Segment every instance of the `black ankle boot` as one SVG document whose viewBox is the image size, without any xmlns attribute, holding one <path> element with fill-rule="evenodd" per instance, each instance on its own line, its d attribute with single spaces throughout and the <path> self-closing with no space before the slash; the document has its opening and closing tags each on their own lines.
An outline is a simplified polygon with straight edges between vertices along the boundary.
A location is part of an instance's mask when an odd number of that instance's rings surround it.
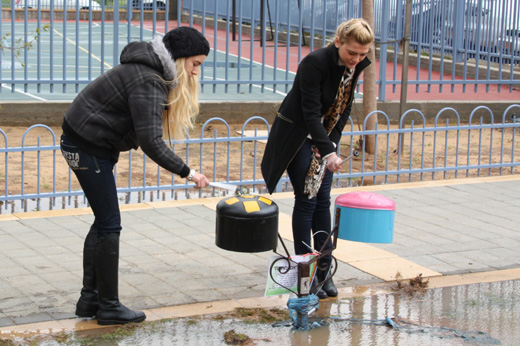
<svg viewBox="0 0 520 346">
<path fill-rule="evenodd" d="M 99 325 L 105 325 L 122 324 L 145 321 L 146 315 L 142 312 L 129 309 L 120 303 L 118 296 L 118 271 L 119 249 L 119 233 L 110 233 L 102 236 L 98 237 L 96 247 L 96 271 L 98 287 L 99 303 L 99 309 L 97 313 L 97 321 Z"/>
<path fill-rule="evenodd" d="M 328 297 L 327 293 L 323 290 L 323 286 L 318 289 L 314 288 L 319 285 L 319 279 L 316 277 L 315 277 L 312 282 L 310 292 L 315 294 L 320 299 L 325 299 Z"/>
<path fill-rule="evenodd" d="M 329 297 L 335 297 L 339 294 L 338 293 L 337 289 L 333 281 L 332 277 L 329 278 L 329 274 L 330 270 L 328 269 L 324 270 L 320 269 L 318 269 L 318 274 L 317 272 L 319 282 L 321 283 L 325 281 L 323 284 L 322 289 L 326 294 Z"/>
<path fill-rule="evenodd" d="M 97 229 L 93 226 L 91 226 L 90 230 L 84 241 L 83 258 L 83 286 L 81 290 L 81 294 L 76 306 L 75 314 L 80 317 L 94 317 L 96 314 L 99 307 L 95 270 L 95 250 L 97 235 Z"/>
</svg>

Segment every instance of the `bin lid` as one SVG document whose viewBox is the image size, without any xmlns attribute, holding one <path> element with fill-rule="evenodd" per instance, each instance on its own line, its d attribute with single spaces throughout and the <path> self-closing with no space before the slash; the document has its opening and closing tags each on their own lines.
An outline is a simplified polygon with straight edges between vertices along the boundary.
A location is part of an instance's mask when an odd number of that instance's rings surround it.
<svg viewBox="0 0 520 346">
<path fill-rule="evenodd" d="M 395 203 L 390 199 L 384 196 L 375 193 L 369 192 L 364 192 L 352 192 L 341 195 L 336 198 L 335 204 L 339 206 L 361 209 L 382 210 L 390 210 L 395 211 Z"/>
<path fill-rule="evenodd" d="M 274 216 L 278 216 L 278 207 L 272 200 L 258 195 L 240 195 L 238 196 L 233 196 L 219 201 L 216 208 L 217 214 L 232 217 L 241 217 L 254 218 Z"/>
</svg>

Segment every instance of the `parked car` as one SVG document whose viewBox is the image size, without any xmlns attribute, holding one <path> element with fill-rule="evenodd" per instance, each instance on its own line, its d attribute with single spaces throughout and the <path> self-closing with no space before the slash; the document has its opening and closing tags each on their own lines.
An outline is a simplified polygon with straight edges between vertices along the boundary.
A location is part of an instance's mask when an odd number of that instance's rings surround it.
<svg viewBox="0 0 520 346">
<path fill-rule="evenodd" d="M 425 45 L 429 43 L 431 36 L 436 40 L 436 35 L 432 35 L 433 28 L 437 29 L 437 26 L 432 27 L 430 23 L 433 19 L 435 22 L 436 15 L 434 12 L 434 8 L 431 0 L 412 0 L 410 30 L 410 48 L 414 50 L 418 49 L 419 44 Z M 401 7 L 400 6 L 401 12 L 397 13 L 398 8 L 391 8 L 392 12 L 396 14 L 391 17 L 389 25 L 389 39 L 400 39 L 404 34 L 406 6 L 406 0 L 402 0 Z M 397 27 L 398 23 L 400 24 L 400 28 Z"/>
<path fill-rule="evenodd" d="M 511 29 L 505 31 L 505 36 L 500 38 L 498 42 L 499 51 L 502 55 L 502 61 L 516 65 L 520 65 L 520 29 Z"/>
<path fill-rule="evenodd" d="M 304 24 L 310 25 L 311 16 L 313 18 L 316 28 L 321 28 L 325 26 L 326 30 L 333 34 L 334 34 L 338 24 L 356 16 L 354 14 L 359 13 L 359 9 L 361 6 L 361 1 L 359 0 L 340 1 L 332 0 L 323 0 L 319 1 L 302 1 L 303 7 L 303 20 Z M 352 7 L 353 13 L 349 13 L 349 8 Z M 313 3 L 314 7 L 311 6 Z"/>
<path fill-rule="evenodd" d="M 143 10 L 147 10 L 152 11 L 154 8 L 154 3 L 155 1 L 156 10 L 159 11 L 165 11 L 166 9 L 166 3 L 162 1 L 154 0 L 133 0 L 132 3 L 134 9 L 141 10 L 141 6 Z"/>
<path fill-rule="evenodd" d="M 514 3 L 518 0 L 474 0 L 465 4 L 464 19 L 461 37 L 459 37 L 462 48 L 466 50 L 466 57 L 473 58 L 480 52 L 479 59 L 485 59 L 489 56 L 492 61 L 496 61 L 499 57 L 500 53 L 507 55 L 514 55 L 518 57 L 519 50 L 518 46 L 519 42 L 518 37 L 518 26 L 520 19 L 520 13 L 518 5 Z M 446 27 L 451 28 L 458 24 L 454 19 L 450 22 L 446 22 Z M 448 39 L 456 39 L 452 34 Z M 449 29 L 450 34 L 455 31 Z M 448 0 L 449 3 L 455 0 Z"/>
<path fill-rule="evenodd" d="M 440 49 L 441 45 L 448 49 L 452 49 L 459 52 L 464 51 L 467 58 L 474 58 L 479 51 L 480 59 L 484 58 L 490 54 L 492 59 L 496 59 L 499 52 L 518 55 L 518 24 L 520 23 L 519 6 L 513 3 L 518 0 L 466 0 L 461 7 L 456 8 L 460 3 L 454 0 L 412 0 L 411 34 L 411 48 L 417 50 L 419 43 L 426 48 L 431 43 L 434 49 Z M 397 32 L 396 17 L 392 17 L 390 24 L 390 33 L 403 32 L 404 20 L 401 24 L 401 29 Z M 403 0 L 402 8 L 404 13 L 406 0 Z"/>
<path fill-rule="evenodd" d="M 80 10 L 87 10 L 91 8 L 94 10 L 101 10 L 101 6 L 97 1 L 93 0 L 92 1 L 86 0 L 54 0 L 52 3 L 54 9 L 62 9 L 66 6 L 67 9 L 76 9 L 78 5 Z M 51 9 L 51 0 L 16 0 L 15 8 L 30 8 L 37 9 L 39 5 L 41 9 Z"/>
</svg>

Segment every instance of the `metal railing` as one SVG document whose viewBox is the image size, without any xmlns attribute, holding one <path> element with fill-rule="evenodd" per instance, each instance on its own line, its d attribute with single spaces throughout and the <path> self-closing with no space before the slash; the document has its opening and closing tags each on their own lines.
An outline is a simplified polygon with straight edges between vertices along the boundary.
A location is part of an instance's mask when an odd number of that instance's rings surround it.
<svg viewBox="0 0 520 346">
<path fill-rule="evenodd" d="M 470 177 L 520 174 L 520 146 L 518 142 L 520 133 L 520 104 L 509 107 L 503 114 L 496 117 L 489 108 L 481 106 L 474 109 L 467 123 L 463 124 L 456 110 L 452 108 L 444 108 L 431 120 L 417 110 L 410 110 L 405 113 L 398 125 L 391 125 L 387 114 L 378 111 L 371 114 L 379 119 L 375 130 L 366 130 L 366 123 L 356 125 L 350 122 L 346 127 L 338 150 L 341 156 L 346 157 L 356 150 L 362 153 L 359 158 L 352 160 L 335 176 L 334 187 L 343 187 L 418 181 L 454 179 Z M 52 129 L 44 125 L 35 125 L 28 128 L 20 138 L 8 138 L 8 132 L 0 129 L 4 144 L 0 149 L 0 192 L 0 213 L 7 213 L 36 210 L 73 208 L 88 205 L 73 174 L 61 157 L 57 136 Z M 214 118 L 207 121 L 190 138 L 172 144 L 172 149 L 186 161 L 189 166 L 203 172 L 211 181 L 228 182 L 239 186 L 241 191 L 252 193 L 266 193 L 264 182 L 260 171 L 260 164 L 270 125 L 263 118 L 253 117 L 240 126 L 228 124 L 224 119 Z M 139 202 L 220 196 L 225 193 L 214 188 L 193 189 L 194 185 L 160 168 L 139 150 L 122 153 L 114 172 L 122 204 Z M 375 143 L 375 151 L 372 155 L 365 152 L 366 140 L 371 136 Z M 291 190 L 289 179 L 283 176 L 278 187 L 279 191 Z M 20 141 L 19 145 L 10 145 L 14 140 Z"/>
<path fill-rule="evenodd" d="M 54 10 L 73 10 L 77 9 L 82 10 L 101 10 L 103 7 L 108 10 L 113 10 L 115 1 L 97 0 L 15 0 L 3 0 L 2 3 L 3 7 L 13 7 L 17 9 L 31 9 Z M 117 8 L 121 10 L 131 9 L 153 11 L 151 10 L 161 11 L 165 11 L 166 9 L 167 0 L 161 1 L 163 0 L 119 0 Z"/>
<path fill-rule="evenodd" d="M 154 34 L 164 32 L 179 25 L 194 25 L 210 39 L 213 51 L 202 69 L 203 96 L 219 93 L 252 93 L 257 85 L 263 94 L 286 93 L 292 85 L 297 64 L 309 52 L 324 45 L 333 37 L 335 28 L 341 21 L 361 15 L 361 0 L 263 0 L 258 2 L 219 0 L 187 0 L 177 2 L 177 18 L 169 18 L 168 10 L 171 1 L 141 2 L 121 1 L 118 6 L 85 0 L 89 9 L 82 9 L 78 0 L 68 7 L 58 8 L 59 0 L 3 0 L 0 38 L 9 33 L 2 46 L 14 47 L 17 39 L 30 40 L 30 34 L 50 23 L 51 30 L 42 33 L 31 49 L 22 48 L 19 55 L 7 50 L 1 55 L 0 92 L 21 92 L 45 99 L 57 99 L 47 94 L 76 93 L 106 70 L 119 63 L 119 55 L 126 43 L 136 40 L 150 40 Z M 520 83 L 520 33 L 519 2 L 511 0 L 469 0 L 465 1 L 443 0 L 413 0 L 410 44 L 414 52 L 410 65 L 420 66 L 408 82 L 418 93 L 421 86 L 438 87 L 440 92 L 450 93 L 462 86 L 464 93 L 469 86 L 487 93 L 490 86 L 496 86 L 504 92 L 514 92 Z M 386 101 L 388 92 L 397 93 L 401 83 L 399 69 L 402 57 L 404 0 L 374 0 L 376 43 L 379 54 L 379 101 Z M 44 5 L 52 3 L 56 11 L 45 10 Z M 30 2 L 39 6 L 29 9 L 22 4 Z M 152 11 L 144 11 L 151 4 Z"/>
</svg>

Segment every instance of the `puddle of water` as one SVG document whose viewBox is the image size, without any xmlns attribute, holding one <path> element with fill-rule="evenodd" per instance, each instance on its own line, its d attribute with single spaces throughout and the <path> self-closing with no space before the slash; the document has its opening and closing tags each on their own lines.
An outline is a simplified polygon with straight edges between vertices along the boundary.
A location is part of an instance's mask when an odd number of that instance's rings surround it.
<svg viewBox="0 0 520 346">
<path fill-rule="evenodd" d="M 326 325 L 307 331 L 295 331 L 289 325 L 274 327 L 269 324 L 252 324 L 236 319 L 217 320 L 209 318 L 176 319 L 142 324 L 127 335 L 111 336 L 81 339 L 79 334 L 73 335 L 65 342 L 61 342 L 57 339 L 41 341 L 40 345 L 50 346 L 65 345 L 96 345 L 125 346 L 148 345 L 154 346 L 173 345 L 193 346 L 206 345 L 227 345 L 224 340 L 224 333 L 231 330 L 248 336 L 252 341 L 247 345 L 275 345 L 308 346 L 341 345 L 363 346 L 382 345 L 409 346 L 426 345 L 430 346 L 461 345 L 518 345 L 518 336 L 520 332 L 520 297 L 518 293 L 520 289 L 520 280 L 491 283 L 486 283 L 427 290 L 424 294 L 412 296 L 400 293 L 375 295 L 366 297 L 320 301 L 320 309 L 311 319 L 328 321 Z M 380 322 L 388 317 L 395 317 L 399 328 L 393 328 L 388 324 Z"/>
</svg>

